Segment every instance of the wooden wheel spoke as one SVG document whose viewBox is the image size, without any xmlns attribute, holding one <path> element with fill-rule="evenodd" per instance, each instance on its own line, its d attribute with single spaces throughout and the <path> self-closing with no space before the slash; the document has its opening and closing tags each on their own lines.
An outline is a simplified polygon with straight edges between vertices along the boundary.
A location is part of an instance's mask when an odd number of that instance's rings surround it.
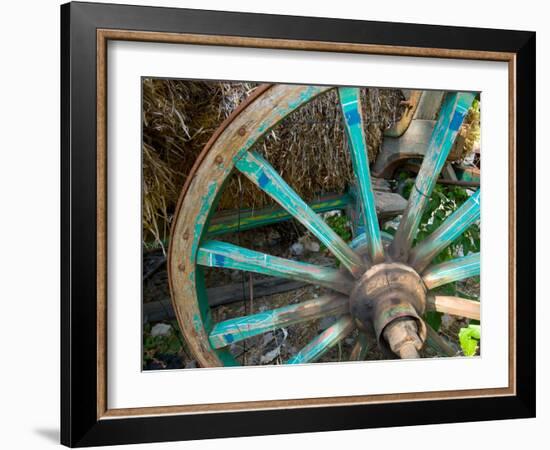
<svg viewBox="0 0 550 450">
<path fill-rule="evenodd" d="M 351 279 L 343 273 L 334 268 L 315 265 L 291 260 L 270 255 L 220 241 L 208 241 L 199 248 L 197 256 L 197 263 L 204 266 L 226 268 L 255 272 L 271 276 L 304 281 L 309 283 L 321 285 L 345 294 L 349 294 L 351 287 Z"/>
<path fill-rule="evenodd" d="M 323 317 L 333 315 L 340 315 L 346 313 L 349 307 L 347 297 L 340 295 L 327 295 L 315 299 L 270 310 L 247 316 L 231 319 L 218 323 L 213 327 L 209 338 L 211 345 L 215 348 L 220 348 L 269 331 Z"/>
<path fill-rule="evenodd" d="M 464 204 L 447 218 L 439 228 L 415 247 L 411 252 L 409 260 L 409 264 L 420 273 L 426 268 L 433 258 L 449 245 L 480 217 L 480 190 L 477 190 Z"/>
<path fill-rule="evenodd" d="M 366 334 L 363 332 L 359 332 L 356 342 L 354 346 L 350 355 L 350 361 L 361 361 L 365 360 L 368 352 L 368 343 Z"/>
<path fill-rule="evenodd" d="M 309 207 L 283 179 L 268 161 L 255 152 L 245 152 L 241 159 L 234 166 L 290 213 L 294 218 L 300 222 L 317 237 L 354 276 L 358 277 L 364 272 L 365 268 L 361 259 L 321 218 L 313 209 Z"/>
<path fill-rule="evenodd" d="M 423 274 L 422 277 L 425 284 L 428 289 L 432 289 L 452 282 L 479 275 L 480 271 L 480 253 L 475 253 L 463 257 L 454 259 L 450 261 L 429 267 Z"/>
<path fill-rule="evenodd" d="M 310 342 L 290 359 L 285 363 L 290 364 L 302 364 L 316 361 L 319 358 L 331 348 L 352 332 L 355 326 L 352 317 L 349 315 L 344 315 L 335 323 L 324 331 Z"/>
<path fill-rule="evenodd" d="M 429 295 L 427 305 L 429 309 L 448 314 L 478 320 L 480 320 L 480 302 L 453 296 L 437 296 Z"/>
<path fill-rule="evenodd" d="M 408 258 L 410 249 L 417 232 L 419 224 L 436 182 L 454 142 L 457 134 L 471 104 L 475 97 L 475 93 L 449 93 L 446 97 L 441 107 L 438 119 L 431 136 L 429 145 L 420 170 L 417 176 L 404 213 L 393 241 L 390 247 L 390 251 L 394 259 L 405 262 Z"/>
<path fill-rule="evenodd" d="M 353 250 L 355 250 L 360 247 L 366 246 L 368 242 L 368 237 L 367 239 L 366 233 L 361 233 L 353 239 L 349 245 Z M 381 230 L 380 235 L 382 241 L 387 243 L 391 243 L 393 236 L 389 233 Z"/>
<path fill-rule="evenodd" d="M 358 190 L 361 201 L 365 231 L 367 236 L 369 255 L 374 263 L 378 263 L 384 261 L 384 253 L 380 235 L 380 229 L 376 211 L 374 195 L 372 187 L 368 157 L 368 151 L 364 129 L 363 116 L 360 99 L 360 90 L 357 88 L 338 88 L 340 103 L 344 118 L 346 132 L 354 171 L 358 186 Z"/>
<path fill-rule="evenodd" d="M 456 352 L 430 325 L 426 323 L 427 335 L 426 344 L 439 353 L 451 357 L 456 356 Z"/>
</svg>

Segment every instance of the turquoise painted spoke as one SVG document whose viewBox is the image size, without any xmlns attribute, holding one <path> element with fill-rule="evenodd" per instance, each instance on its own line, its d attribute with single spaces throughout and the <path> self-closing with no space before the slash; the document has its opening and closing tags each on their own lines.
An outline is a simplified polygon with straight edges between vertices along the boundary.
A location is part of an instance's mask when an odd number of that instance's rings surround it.
<svg viewBox="0 0 550 450">
<path fill-rule="evenodd" d="M 367 336 L 364 332 L 360 331 L 355 344 L 350 355 L 350 361 L 361 361 L 365 360 L 369 350 L 368 345 L 368 341 Z"/>
<path fill-rule="evenodd" d="M 294 304 L 255 314 L 227 320 L 216 324 L 211 331 L 209 338 L 211 345 L 215 348 L 221 348 L 230 344 L 280 328 L 327 316 L 345 314 L 349 308 L 348 298 L 341 295 L 328 295 L 300 303 Z"/>
<path fill-rule="evenodd" d="M 390 247 L 390 253 L 395 260 L 402 261 L 407 261 L 411 246 L 418 230 L 418 226 L 439 175 L 455 140 L 457 134 L 471 104 L 475 97 L 475 93 L 448 93 L 441 107 L 438 119 L 433 131 L 427 151 L 409 198 L 408 203 L 393 241 Z"/>
<path fill-rule="evenodd" d="M 231 244 L 218 241 L 208 241 L 199 248 L 197 256 L 197 263 L 204 266 L 226 268 L 254 272 L 276 277 L 298 280 L 327 287 L 334 290 L 349 295 L 352 285 L 352 279 L 340 271 L 334 268 L 319 266 L 278 257 L 255 251 Z"/>
<path fill-rule="evenodd" d="M 469 318 L 476 320 L 480 320 L 480 302 L 459 297 L 452 296 L 432 295 L 427 296 L 427 303 L 428 309 L 452 315 Z"/>
<path fill-rule="evenodd" d="M 475 253 L 463 257 L 454 259 L 450 261 L 429 267 L 424 273 L 422 278 L 425 284 L 428 289 L 433 289 L 437 287 L 467 278 L 479 275 L 480 271 L 480 253 Z"/>
<path fill-rule="evenodd" d="M 425 269 L 435 256 L 448 246 L 463 233 L 466 231 L 469 226 L 479 219 L 480 215 L 480 190 L 477 190 L 465 203 L 445 220 L 437 230 L 413 248 L 410 255 L 409 263 L 416 271 L 420 273 Z"/>
<path fill-rule="evenodd" d="M 335 323 L 311 341 L 295 355 L 285 363 L 288 364 L 303 364 L 313 362 L 319 358 L 331 348 L 352 332 L 355 326 L 352 317 L 348 315 L 343 316 Z"/>
<path fill-rule="evenodd" d="M 369 255 L 374 263 L 378 263 L 384 261 L 384 253 L 380 235 L 380 230 L 376 211 L 374 195 L 371 182 L 366 139 L 364 131 L 363 117 L 360 99 L 360 92 L 358 88 L 338 88 L 340 103 L 344 118 L 346 133 L 348 140 L 354 173 L 358 183 L 359 191 L 363 213 L 364 224 L 368 239 L 368 243 Z"/>
<path fill-rule="evenodd" d="M 349 247 L 321 218 L 312 208 L 308 206 L 265 159 L 255 152 L 247 152 L 237 162 L 235 166 L 239 170 L 261 189 L 269 195 L 317 237 L 355 277 L 359 277 L 365 270 L 364 264 L 359 256 L 352 251 Z"/>
<path fill-rule="evenodd" d="M 366 234 L 366 233 L 363 232 L 354 238 L 349 245 L 354 250 L 355 250 L 360 247 L 366 246 L 368 241 Z M 393 240 L 393 236 L 389 233 L 381 230 L 380 235 L 383 242 L 389 243 Z"/>
<path fill-rule="evenodd" d="M 444 355 L 450 357 L 456 356 L 457 352 L 432 328 L 432 327 L 426 322 L 427 332 L 426 344 L 441 355 Z"/>
</svg>

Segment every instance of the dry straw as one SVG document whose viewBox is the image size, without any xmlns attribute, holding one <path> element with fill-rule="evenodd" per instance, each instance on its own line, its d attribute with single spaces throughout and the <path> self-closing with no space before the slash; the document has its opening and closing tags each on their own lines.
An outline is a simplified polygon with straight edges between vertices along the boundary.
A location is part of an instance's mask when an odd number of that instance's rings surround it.
<svg viewBox="0 0 550 450">
<path fill-rule="evenodd" d="M 143 238 L 145 245 L 165 242 L 168 237 L 170 224 L 179 192 L 196 158 L 210 137 L 225 118 L 254 91 L 257 85 L 253 83 L 240 83 L 153 79 L 143 79 Z M 349 154 L 347 150 L 337 93 L 333 90 L 308 104 L 276 126 L 255 150 L 265 155 L 287 182 L 307 201 L 325 192 L 342 192 L 353 178 Z M 399 89 L 370 89 L 361 91 L 366 120 L 365 129 L 371 162 L 378 153 L 384 130 L 390 127 L 401 117 L 403 97 Z M 219 201 L 219 209 L 255 208 L 264 206 L 273 202 L 248 181 L 233 174 Z"/>
</svg>

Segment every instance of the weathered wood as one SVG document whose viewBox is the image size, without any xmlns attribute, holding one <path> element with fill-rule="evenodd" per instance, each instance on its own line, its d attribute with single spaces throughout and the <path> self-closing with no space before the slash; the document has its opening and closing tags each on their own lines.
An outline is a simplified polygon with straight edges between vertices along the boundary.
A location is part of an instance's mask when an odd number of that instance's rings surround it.
<svg viewBox="0 0 550 450">
<path fill-rule="evenodd" d="M 308 284 L 298 281 L 275 278 L 267 278 L 253 281 L 252 285 L 246 280 L 242 283 L 233 283 L 223 286 L 207 288 L 208 305 L 212 307 L 229 304 L 241 301 L 248 300 L 248 293 L 251 285 L 256 298 L 259 298 L 302 288 Z M 175 315 L 170 299 L 166 299 L 144 303 L 143 308 L 143 321 L 150 322 L 174 319 Z"/>
<path fill-rule="evenodd" d="M 451 181 L 458 181 L 458 179 L 455 171 L 453 165 L 449 162 L 445 164 L 441 174 L 442 178 Z"/>
<path fill-rule="evenodd" d="M 235 364 L 235 360 L 226 352 L 215 351 L 210 345 L 208 338 L 208 308 L 206 296 L 201 293 L 200 278 L 196 274 L 196 258 L 199 246 L 207 227 L 207 220 L 211 213 L 217 197 L 234 167 L 235 160 L 244 152 L 253 147 L 269 130 L 295 110 L 331 88 L 323 86 L 275 85 L 268 86 L 263 85 L 225 121 L 208 143 L 200 156 L 182 191 L 175 214 L 171 233 L 169 263 L 170 288 L 179 324 L 190 349 L 200 365 L 210 367 Z"/>
<path fill-rule="evenodd" d="M 250 315 L 231 319 L 215 324 L 210 333 L 210 343 L 215 348 L 219 348 L 277 329 L 332 315 L 340 315 L 348 312 L 349 306 L 347 297 L 340 295 L 329 295 L 296 304 L 292 304 L 271 310 L 265 311 Z"/>
<path fill-rule="evenodd" d="M 360 92 L 358 88 L 338 88 L 339 99 L 344 119 L 345 128 L 354 172 L 357 183 L 364 227 L 368 243 L 368 253 L 373 263 L 378 263 L 384 261 L 384 252 L 380 236 L 380 229 L 377 216 L 374 195 L 371 182 L 367 148 L 360 97 Z"/>
<path fill-rule="evenodd" d="M 424 90 L 419 102 L 419 104 L 414 116 L 414 120 L 435 120 L 440 109 L 444 95 L 445 95 L 445 91 Z"/>
<path fill-rule="evenodd" d="M 429 146 L 409 198 L 407 207 L 400 222 L 399 227 L 390 246 L 390 253 L 395 260 L 404 261 L 408 259 L 410 248 L 416 235 L 420 221 L 439 175 L 470 105 L 475 97 L 475 93 L 451 93 L 447 94 L 440 111 L 439 117 L 431 137 Z"/>
<path fill-rule="evenodd" d="M 361 331 L 358 334 L 358 336 L 350 355 L 350 361 L 363 361 L 366 357 L 369 349 L 368 346 L 368 340 L 366 334 Z"/>
<path fill-rule="evenodd" d="M 407 202 L 400 194 L 391 192 L 382 184 L 375 185 L 374 195 L 377 217 L 379 222 L 392 218 L 404 212 Z M 348 190 L 350 196 L 352 200 L 346 209 L 346 213 L 350 220 L 353 236 L 355 237 L 365 232 L 364 222 L 360 199 L 358 198 L 356 185 L 352 184 Z M 382 236 L 383 231 L 379 232 Z"/>
<path fill-rule="evenodd" d="M 294 217 L 286 209 L 274 207 L 258 209 L 232 210 L 217 213 L 210 222 L 208 229 L 208 237 L 216 236 L 232 232 L 243 231 L 286 221 Z M 386 180 L 378 179 L 373 181 L 374 195 L 377 215 L 379 220 L 390 218 L 402 213 L 406 206 L 406 201 L 401 195 L 391 192 Z M 351 192 L 343 194 L 327 194 L 312 201 L 309 206 L 317 213 L 339 210 L 347 210 L 355 201 L 355 193 Z"/>
<path fill-rule="evenodd" d="M 426 324 L 427 328 L 427 335 L 426 344 L 434 350 L 439 353 L 449 357 L 453 357 L 457 355 L 457 351 L 452 348 L 429 324 Z"/>
<path fill-rule="evenodd" d="M 263 279 L 255 280 L 250 284 L 248 276 L 243 282 L 233 283 L 223 286 L 207 288 L 208 304 L 213 307 L 250 299 L 249 293 L 251 288 L 254 294 L 255 299 L 280 293 L 288 292 L 302 288 L 309 284 L 301 281 L 289 280 L 281 278 L 273 278 L 271 277 Z"/>
<path fill-rule="evenodd" d="M 467 188 L 479 188 L 480 186 L 480 182 L 478 181 L 469 181 L 457 180 L 438 179 L 437 184 L 456 186 L 459 186 Z"/>
<path fill-rule="evenodd" d="M 268 161 L 255 152 L 245 152 L 236 163 L 235 167 L 261 189 L 269 195 L 284 208 L 297 220 L 301 223 L 325 245 L 355 277 L 359 277 L 366 270 L 362 260 L 349 247 L 322 219 L 319 215 L 315 213 L 281 177 Z"/>
<path fill-rule="evenodd" d="M 315 265 L 278 257 L 255 251 L 231 244 L 217 241 L 208 241 L 201 245 L 197 255 L 197 263 L 204 266 L 226 268 L 255 272 L 266 275 L 302 281 L 312 284 L 321 285 L 348 295 L 352 286 L 351 278 L 334 268 Z"/>
<path fill-rule="evenodd" d="M 320 358 L 322 355 L 352 332 L 355 327 L 354 321 L 350 315 L 346 315 L 341 317 L 338 321 L 324 331 L 310 342 L 290 359 L 285 364 L 303 364 L 313 362 Z"/>
<path fill-rule="evenodd" d="M 375 202 L 376 204 L 376 209 L 379 220 L 382 220 L 394 217 L 397 215 L 402 214 L 405 209 L 407 205 L 407 200 L 397 193 L 374 191 Z"/>
<path fill-rule="evenodd" d="M 365 233 L 362 233 L 353 239 L 351 243 L 350 242 L 350 247 L 355 250 L 361 247 L 362 247 L 366 246 L 367 242 L 367 238 Z M 381 237 L 384 242 L 389 243 L 392 241 L 393 237 L 392 235 L 384 231 L 381 231 Z"/>
<path fill-rule="evenodd" d="M 384 132 L 384 136 L 397 138 L 403 135 L 408 129 L 413 119 L 416 115 L 418 107 L 426 93 L 426 92 L 415 90 L 402 90 L 405 100 L 406 108 L 401 118 L 391 127 Z"/>
<path fill-rule="evenodd" d="M 473 319 L 480 320 L 480 302 L 453 296 L 437 296 L 429 295 L 427 298 L 427 305 L 429 309 L 448 314 Z"/>
<path fill-rule="evenodd" d="M 237 231 L 242 231 L 289 220 L 293 217 L 286 209 L 273 207 L 254 210 L 250 209 L 238 211 L 231 210 L 216 214 L 209 224 L 208 231 L 208 236 L 214 236 Z M 349 205 L 352 200 L 349 194 L 331 194 L 320 197 L 309 204 L 310 208 L 317 213 L 344 209 Z"/>
<path fill-rule="evenodd" d="M 392 191 L 390 183 L 385 179 L 372 176 L 371 177 L 371 182 L 375 191 L 391 192 Z"/>
<path fill-rule="evenodd" d="M 422 277 L 425 284 L 428 289 L 433 289 L 437 287 L 474 276 L 479 275 L 480 271 L 480 253 L 474 253 L 463 257 L 429 267 L 423 274 Z"/>
<path fill-rule="evenodd" d="M 480 216 L 480 190 L 477 190 L 473 195 L 448 217 L 445 220 L 436 230 L 412 249 L 409 258 L 409 263 L 417 272 L 422 273 L 435 256 L 448 246 L 471 226 Z"/>
<path fill-rule="evenodd" d="M 459 180 L 465 182 L 475 182 L 479 183 L 480 179 L 480 169 L 476 167 L 459 165 L 455 169 L 456 174 Z"/>
<path fill-rule="evenodd" d="M 377 177 L 386 178 L 391 178 L 395 170 L 407 161 L 411 159 L 422 159 L 424 156 L 429 145 L 431 136 L 433 132 L 435 121 L 431 120 L 413 120 L 406 133 L 399 137 L 385 137 L 380 151 L 372 167 L 372 174 Z"/>
</svg>

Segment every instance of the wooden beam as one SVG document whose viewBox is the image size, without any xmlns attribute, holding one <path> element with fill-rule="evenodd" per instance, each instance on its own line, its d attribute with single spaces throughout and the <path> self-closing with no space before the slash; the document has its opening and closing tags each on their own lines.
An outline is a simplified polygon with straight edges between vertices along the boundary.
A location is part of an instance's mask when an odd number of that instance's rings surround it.
<svg viewBox="0 0 550 450">
<path fill-rule="evenodd" d="M 208 288 L 207 291 L 208 303 L 212 307 L 229 304 L 240 301 L 247 300 L 250 286 L 248 279 L 243 283 L 233 283 L 223 286 Z M 252 284 L 255 298 L 258 298 L 291 291 L 307 286 L 307 283 L 291 280 L 271 278 L 254 280 Z M 167 298 L 166 299 L 144 303 L 143 306 L 143 318 L 145 322 L 151 322 L 175 319 L 175 314 L 173 310 L 171 299 Z"/>
<path fill-rule="evenodd" d="M 240 210 L 242 211 L 232 210 L 226 211 L 216 214 L 210 222 L 207 232 L 209 236 L 214 236 L 226 233 L 246 230 L 289 220 L 293 217 L 289 212 L 282 208 L 274 207 L 270 207 L 255 210 L 253 209 Z M 318 213 L 345 209 L 347 205 L 351 203 L 351 195 L 347 194 L 330 194 L 320 197 L 309 204 L 312 210 Z"/>
<path fill-rule="evenodd" d="M 480 302 L 453 296 L 438 296 L 428 295 L 428 309 L 456 316 L 464 317 L 477 320 L 480 320 Z"/>
</svg>

